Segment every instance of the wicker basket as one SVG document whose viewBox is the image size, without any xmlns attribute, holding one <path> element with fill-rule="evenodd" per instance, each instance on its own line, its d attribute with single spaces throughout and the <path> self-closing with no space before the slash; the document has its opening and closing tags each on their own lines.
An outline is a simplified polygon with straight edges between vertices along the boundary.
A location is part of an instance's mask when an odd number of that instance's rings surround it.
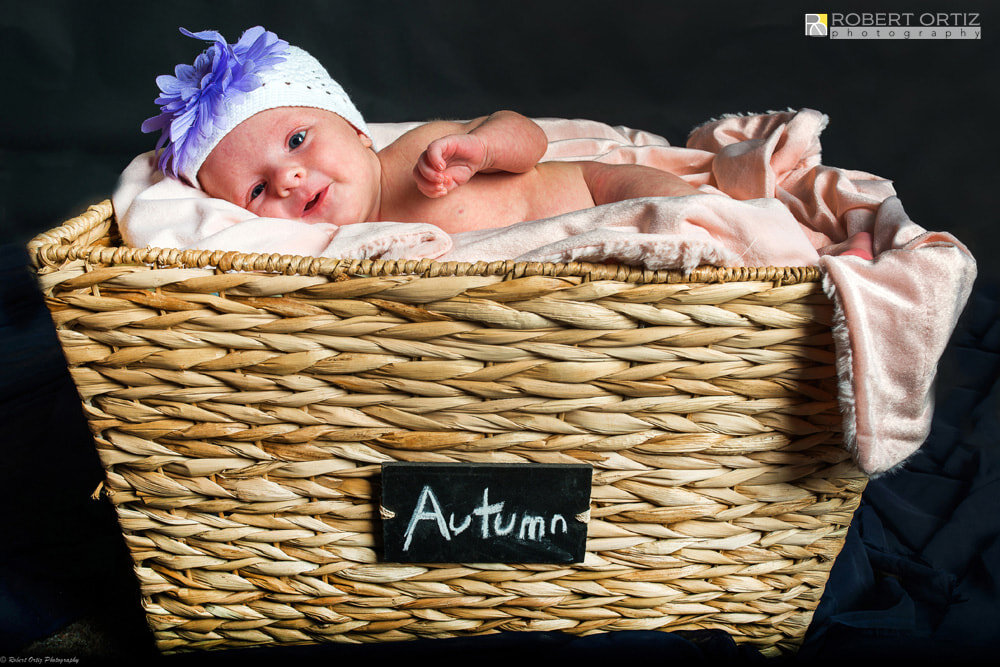
<svg viewBox="0 0 1000 667">
<path fill-rule="evenodd" d="M 117 247 L 111 204 L 105 201 L 28 244 L 106 472 L 105 486 L 134 559 L 149 622 L 161 651 L 334 641 L 366 642 L 498 632 L 722 629 L 769 655 L 795 649 L 806 631 L 867 480 L 842 449 L 830 326 L 832 310 L 813 268 L 700 269 L 689 275 L 604 265 L 358 261 Z M 594 466 L 586 560 L 576 565 L 477 564 L 405 565 L 380 563 L 374 484 L 383 461 L 585 463 Z"/>
</svg>

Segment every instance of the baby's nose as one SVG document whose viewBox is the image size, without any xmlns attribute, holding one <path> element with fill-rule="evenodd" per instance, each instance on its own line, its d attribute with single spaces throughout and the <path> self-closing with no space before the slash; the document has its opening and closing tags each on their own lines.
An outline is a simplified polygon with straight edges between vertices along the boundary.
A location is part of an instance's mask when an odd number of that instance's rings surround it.
<svg viewBox="0 0 1000 667">
<path fill-rule="evenodd" d="M 273 181 L 281 196 L 286 196 L 303 181 L 305 174 L 304 170 L 298 167 L 278 169 Z"/>
</svg>

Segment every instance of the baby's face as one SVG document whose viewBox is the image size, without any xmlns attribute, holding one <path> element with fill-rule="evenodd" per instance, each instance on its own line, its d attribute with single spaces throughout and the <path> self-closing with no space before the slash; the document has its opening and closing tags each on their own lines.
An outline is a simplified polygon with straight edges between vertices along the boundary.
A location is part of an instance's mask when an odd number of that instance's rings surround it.
<svg viewBox="0 0 1000 667">
<path fill-rule="evenodd" d="M 274 217 L 343 225 L 367 221 L 377 218 L 380 201 L 380 165 L 370 140 L 338 115 L 328 111 L 307 107 L 280 107 L 261 112 L 244 121 L 222 139 L 204 162 L 198 173 L 199 182 L 209 195 L 232 202 L 262 217 Z"/>
</svg>

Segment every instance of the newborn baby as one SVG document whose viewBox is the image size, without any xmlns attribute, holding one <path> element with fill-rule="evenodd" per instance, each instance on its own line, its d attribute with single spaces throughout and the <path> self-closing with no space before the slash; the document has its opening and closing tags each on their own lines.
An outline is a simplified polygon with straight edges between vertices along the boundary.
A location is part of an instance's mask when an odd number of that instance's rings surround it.
<svg viewBox="0 0 1000 667">
<path fill-rule="evenodd" d="M 377 153 L 362 117 L 344 91 L 312 56 L 259 27 L 248 30 L 236 44 L 228 44 L 217 32 L 182 33 L 214 43 L 192 65 L 178 65 L 175 76 L 159 76 L 161 114 L 144 122 L 143 131 L 161 130 L 159 167 L 214 196 L 238 205 L 260 216 L 344 225 L 370 221 L 429 222 L 450 233 L 510 225 L 521 221 L 545 218 L 606 203 L 645 196 L 684 196 L 698 191 L 674 174 L 640 165 L 610 165 L 593 162 L 539 162 L 547 147 L 546 134 L 531 120 L 508 110 L 468 122 L 433 121 L 415 128 Z"/>
<path fill-rule="evenodd" d="M 612 165 L 595 162 L 541 162 L 548 140 L 538 125 L 518 113 L 503 111 L 468 122 L 433 121 L 417 127 L 377 152 L 366 123 L 344 90 L 311 55 L 258 26 L 245 32 L 237 43 L 230 44 L 215 31 L 181 33 L 213 43 L 192 65 L 178 64 L 174 76 L 158 76 L 160 114 L 143 122 L 143 132 L 160 131 L 158 165 L 162 171 L 263 218 L 279 218 L 340 225 L 379 221 L 430 223 L 451 234 L 542 219 L 611 202 L 650 196 L 686 196 L 699 192 L 673 173 L 640 165 Z M 838 253 L 872 259 L 871 236 L 862 232 L 842 243 Z"/>
<path fill-rule="evenodd" d="M 429 222 L 450 233 L 504 226 L 518 222 L 546 218 L 600 204 L 645 196 L 679 196 L 698 192 L 674 174 L 638 165 L 609 165 L 593 162 L 538 162 L 548 146 L 545 134 L 532 120 L 505 110 L 467 123 L 436 121 L 415 128 L 381 151 L 374 152 L 370 137 L 330 111 L 305 107 L 282 107 L 263 111 L 242 122 L 218 143 L 199 170 L 198 178 L 205 192 L 241 206 L 260 216 L 334 223 L 340 225 L 369 221 Z"/>
</svg>

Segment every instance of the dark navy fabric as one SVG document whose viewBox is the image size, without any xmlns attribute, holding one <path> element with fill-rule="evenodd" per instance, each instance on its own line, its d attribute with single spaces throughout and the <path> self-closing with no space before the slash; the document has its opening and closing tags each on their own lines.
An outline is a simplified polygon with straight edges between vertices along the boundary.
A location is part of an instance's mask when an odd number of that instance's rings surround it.
<svg viewBox="0 0 1000 667">
<path fill-rule="evenodd" d="M 988 657 L 1000 649 L 1000 399 L 1000 290 L 996 284 L 978 284 L 940 365 L 935 394 L 937 401 L 932 431 L 922 450 L 899 470 L 869 483 L 808 635 L 799 656 L 854 657 L 876 652 L 895 656 Z"/>
<path fill-rule="evenodd" d="M 72 383 L 53 326 L 22 246 L 0 244 L 0 423 L 2 427 L 0 473 L 0 489 L 4 489 L 4 529 L 0 544 L 0 656 L 9 655 L 15 648 L 56 631 L 76 619 L 104 608 L 133 611 L 139 610 L 137 585 L 131 575 L 131 564 L 109 503 L 89 498 L 103 477 L 76 390 Z"/>
</svg>

